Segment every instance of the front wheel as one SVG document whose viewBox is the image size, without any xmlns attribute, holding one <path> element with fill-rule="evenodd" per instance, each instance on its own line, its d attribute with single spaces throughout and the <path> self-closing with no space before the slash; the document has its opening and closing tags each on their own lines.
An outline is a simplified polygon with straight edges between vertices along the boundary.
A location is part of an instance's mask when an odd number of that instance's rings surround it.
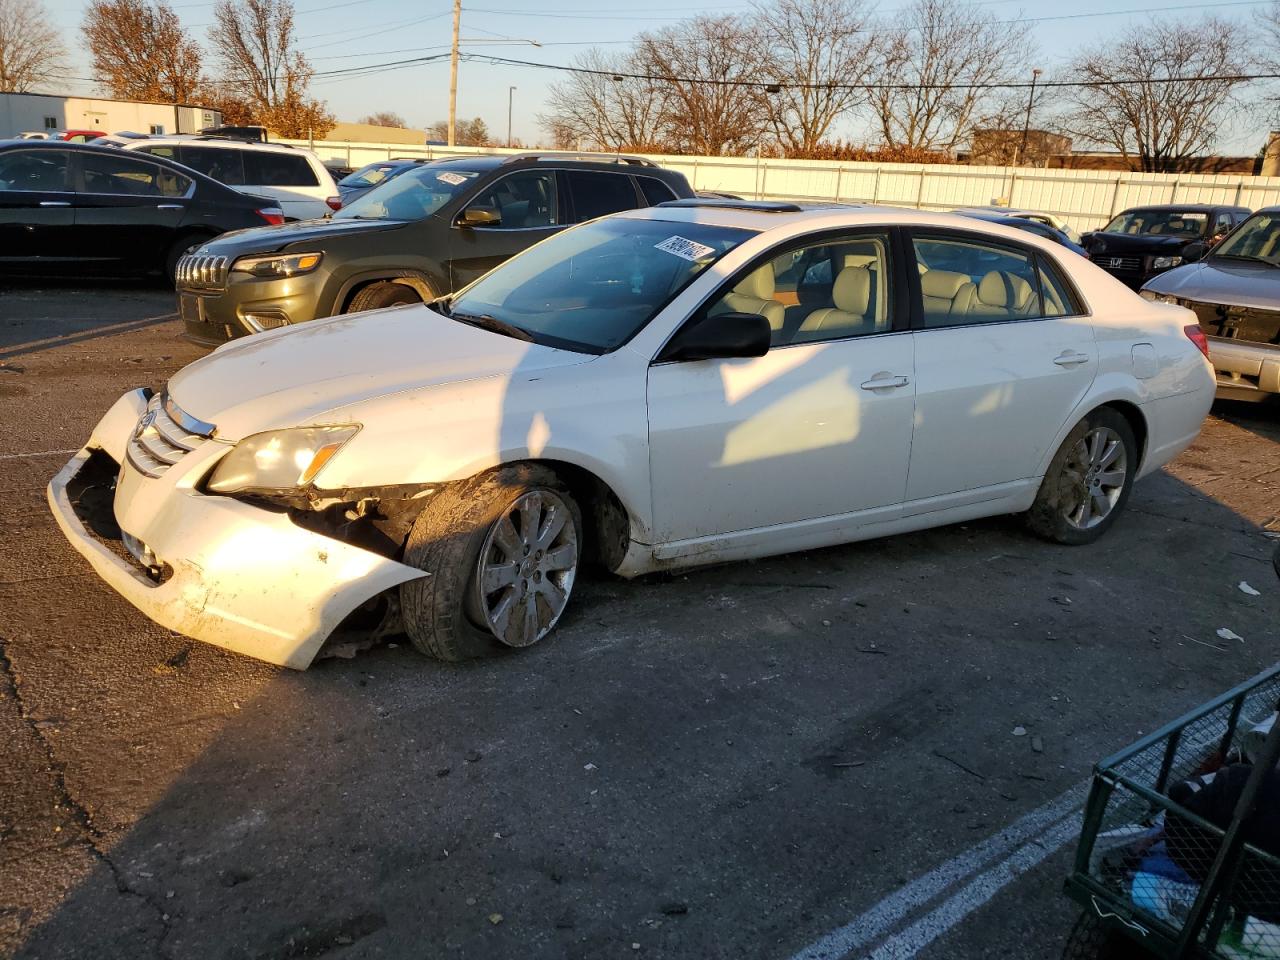
<svg viewBox="0 0 1280 960">
<path fill-rule="evenodd" d="M 405 547 L 404 562 L 427 572 L 428 576 L 402 584 L 400 594 L 406 632 L 416 649 L 436 659 L 455 661 L 487 653 L 497 644 L 514 648 L 530 646 L 548 636 L 567 607 L 581 557 L 582 514 L 569 491 L 553 471 L 535 464 L 503 468 L 474 481 L 445 488 L 431 499 L 412 527 Z"/>
<path fill-rule="evenodd" d="M 1026 519 L 1031 531 L 1057 543 L 1077 545 L 1095 542 L 1112 525 L 1129 497 L 1138 464 L 1137 444 L 1132 429 L 1125 418 L 1115 410 L 1104 407 L 1091 412 L 1072 429 L 1053 458 Z"/>
<path fill-rule="evenodd" d="M 344 312 L 353 313 L 386 308 L 393 306 L 420 303 L 422 299 L 413 288 L 402 284 L 387 282 L 378 282 L 362 288 L 352 299 Z"/>
</svg>

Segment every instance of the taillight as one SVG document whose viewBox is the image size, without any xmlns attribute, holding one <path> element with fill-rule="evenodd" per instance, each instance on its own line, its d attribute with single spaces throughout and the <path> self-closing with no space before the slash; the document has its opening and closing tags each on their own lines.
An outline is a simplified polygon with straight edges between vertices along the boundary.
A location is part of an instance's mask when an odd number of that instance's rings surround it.
<svg viewBox="0 0 1280 960">
<path fill-rule="evenodd" d="M 330 196 L 326 198 L 326 203 L 331 210 L 338 211 L 342 206 L 342 200 L 340 196 Z"/>
<path fill-rule="evenodd" d="M 1184 333 L 1203 354 L 1207 359 L 1209 356 L 1209 347 L 1207 338 L 1199 324 L 1190 324 L 1183 327 Z"/>
<path fill-rule="evenodd" d="M 279 208 L 260 208 L 255 212 L 266 221 L 269 225 L 278 225 L 284 223 L 284 216 L 283 211 Z"/>
</svg>

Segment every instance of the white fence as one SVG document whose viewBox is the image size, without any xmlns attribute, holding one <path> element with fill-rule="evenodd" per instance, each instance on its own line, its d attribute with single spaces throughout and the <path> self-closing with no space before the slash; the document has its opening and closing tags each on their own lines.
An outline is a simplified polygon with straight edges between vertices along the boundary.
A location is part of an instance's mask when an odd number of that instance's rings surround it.
<svg viewBox="0 0 1280 960">
<path fill-rule="evenodd" d="M 652 161 L 684 173 L 696 190 L 723 191 L 754 199 L 818 200 L 895 205 L 940 210 L 1000 203 L 1014 208 L 1038 210 L 1063 217 L 1079 230 L 1098 229 L 1120 210 L 1137 205 L 1163 203 L 1219 203 L 1257 208 L 1280 203 L 1280 177 L 1257 177 L 1238 175 L 1166 174 L 930 164 L 879 163 L 650 155 Z M 520 153 L 493 148 L 419 147 L 392 144 L 284 141 L 313 149 L 323 159 L 341 159 L 355 167 L 391 157 L 441 157 L 488 153 Z"/>
</svg>

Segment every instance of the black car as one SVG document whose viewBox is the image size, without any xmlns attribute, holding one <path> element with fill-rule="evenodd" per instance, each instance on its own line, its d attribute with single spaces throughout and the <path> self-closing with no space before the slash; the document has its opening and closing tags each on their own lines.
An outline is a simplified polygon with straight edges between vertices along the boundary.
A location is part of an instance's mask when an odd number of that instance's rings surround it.
<svg viewBox="0 0 1280 960">
<path fill-rule="evenodd" d="M 188 338 L 208 344 L 323 317 L 431 300 L 458 290 L 510 257 L 570 225 L 610 214 L 694 195 L 684 175 L 639 158 L 604 158 L 557 154 L 522 154 L 507 156 L 478 155 L 426 162 L 383 183 L 326 219 L 268 227 L 216 239 L 179 261 L 177 272 L 179 308 Z"/>
<path fill-rule="evenodd" d="M 388 160 L 371 163 L 349 173 L 337 182 L 343 205 L 347 205 L 382 183 L 419 166 L 427 160 L 412 158 L 395 158 Z"/>
<path fill-rule="evenodd" d="M 145 274 L 165 271 L 172 278 L 177 261 L 186 251 L 226 231 L 283 222 L 283 213 L 274 201 L 245 195 L 179 164 L 167 160 L 65 142 L 20 140 L 0 142 L 0 272 L 29 274 L 96 275 Z"/>
<path fill-rule="evenodd" d="M 1183 264 L 1185 249 L 1192 244 L 1204 244 L 1196 250 L 1201 251 L 1219 240 L 1250 215 L 1247 207 L 1196 204 L 1137 206 L 1119 213 L 1102 230 L 1084 234 L 1082 244 L 1093 262 L 1135 290 L 1156 274 Z"/>
<path fill-rule="evenodd" d="M 1004 215 L 999 213 L 973 210 L 956 210 L 956 214 L 969 218 L 1007 226 L 1051 240 L 1082 256 L 1088 256 L 1083 247 L 1071 240 L 1065 232 L 1045 223 L 1027 218 Z"/>
</svg>

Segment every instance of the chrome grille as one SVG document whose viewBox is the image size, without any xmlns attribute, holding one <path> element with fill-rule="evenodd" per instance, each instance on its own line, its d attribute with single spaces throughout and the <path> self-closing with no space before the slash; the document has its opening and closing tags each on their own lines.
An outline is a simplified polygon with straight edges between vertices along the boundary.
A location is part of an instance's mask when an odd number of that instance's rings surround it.
<svg viewBox="0 0 1280 960">
<path fill-rule="evenodd" d="M 226 285 L 228 270 L 231 261 L 226 256 L 195 253 L 185 255 L 179 259 L 175 273 L 176 285 L 181 288 L 196 289 L 223 289 Z"/>
<path fill-rule="evenodd" d="M 152 478 L 159 477 L 187 453 L 198 448 L 209 439 L 214 427 L 196 420 L 183 413 L 164 392 L 152 397 L 144 414 L 139 420 L 126 448 L 129 462 L 143 474 Z"/>
<path fill-rule="evenodd" d="M 1095 263 L 1106 270 L 1121 272 L 1142 272 L 1142 257 L 1115 257 L 1104 254 L 1095 254 L 1091 257 Z"/>
</svg>

